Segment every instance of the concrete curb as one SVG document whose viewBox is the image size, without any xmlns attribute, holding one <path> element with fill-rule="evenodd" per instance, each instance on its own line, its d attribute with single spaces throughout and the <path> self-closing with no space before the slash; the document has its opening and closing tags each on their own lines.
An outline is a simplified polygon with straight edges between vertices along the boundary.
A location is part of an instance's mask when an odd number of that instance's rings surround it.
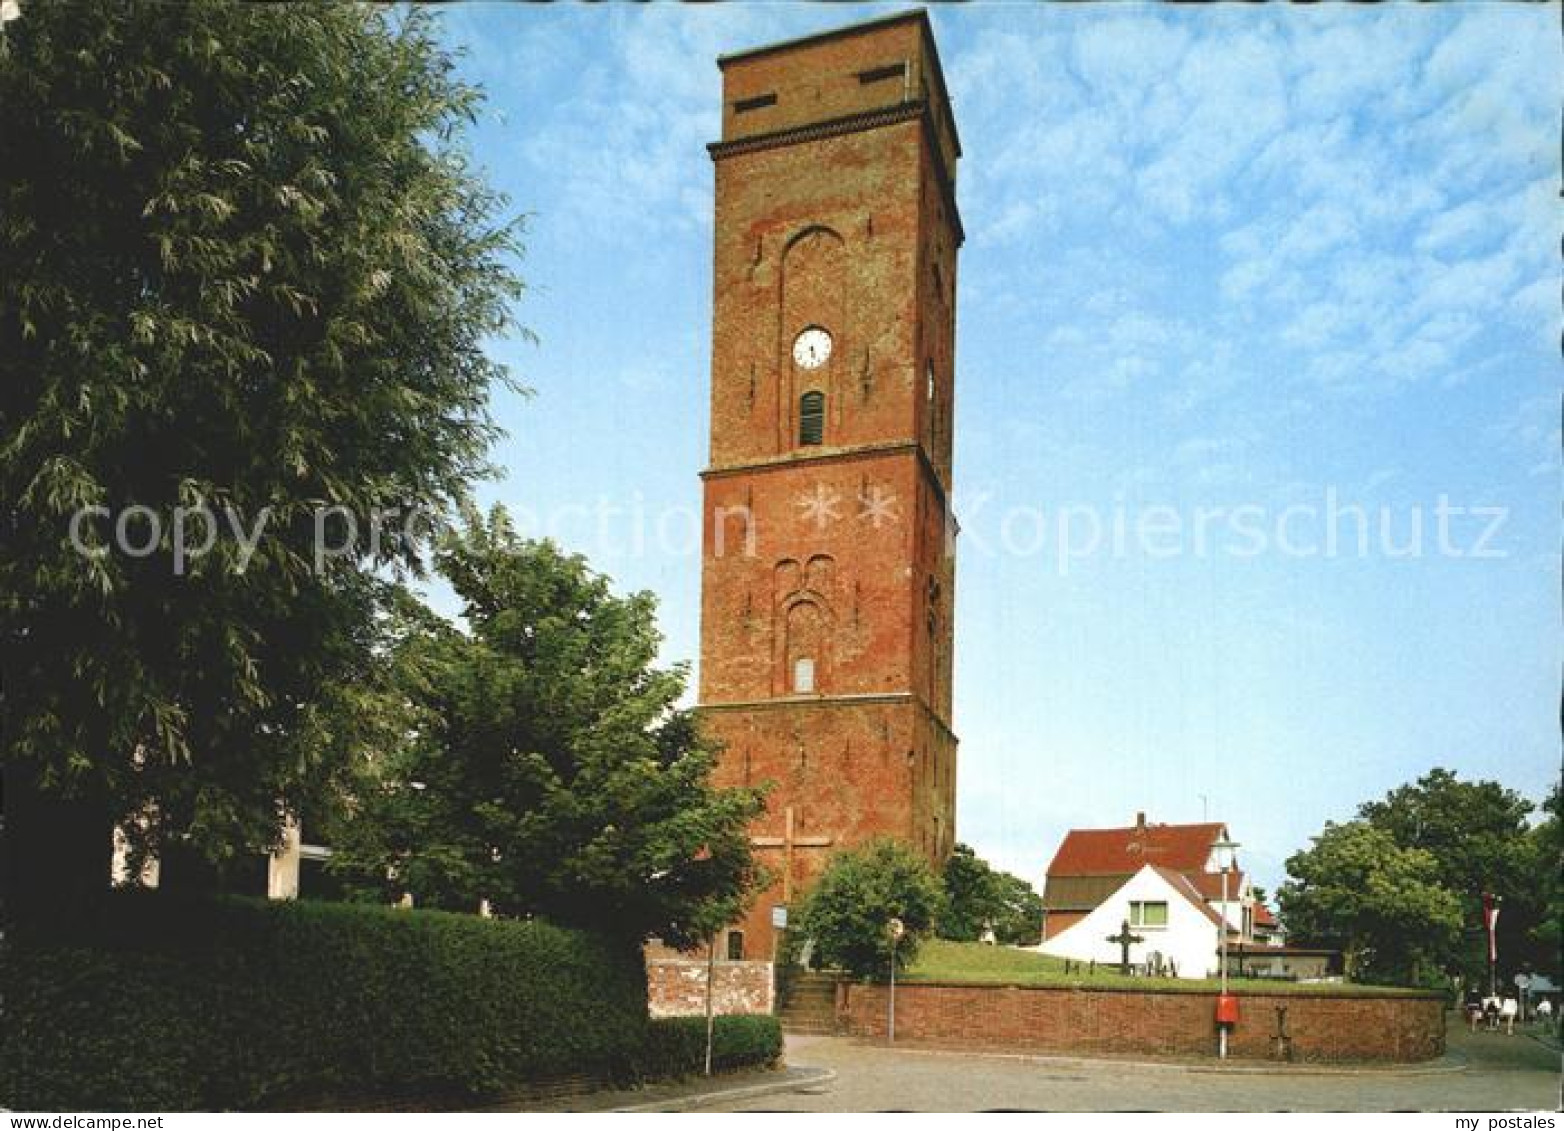
<svg viewBox="0 0 1564 1131">
<path fill-rule="evenodd" d="M 1282 1064 L 1240 1061 L 1202 1063 L 1184 1060 L 1138 1060 L 1104 1057 L 1089 1057 L 988 1049 L 905 1045 L 888 1046 L 878 1042 L 852 1041 L 857 1046 L 919 1055 L 975 1057 L 1028 1062 L 1046 1066 L 1092 1068 L 1114 1067 L 1200 1074 L 1256 1076 L 1322 1076 L 1361 1077 L 1434 1076 L 1465 1072 L 1469 1066 L 1467 1058 L 1449 1052 L 1436 1062 L 1395 1066 L 1365 1065 L 1334 1065 L 1327 1063 L 1302 1063 Z"/>
<path fill-rule="evenodd" d="M 1284 1066 L 1252 1065 L 1188 1065 L 1187 1070 L 1194 1073 L 1225 1075 L 1369 1077 L 1415 1077 L 1448 1075 L 1467 1071 L 1471 1065 L 1467 1059 L 1456 1054 L 1447 1054 L 1435 1062 L 1397 1066 L 1354 1066 L 1323 1063 Z"/>
<path fill-rule="evenodd" d="M 720 1103 L 733 1102 L 816 1087 L 833 1082 L 837 1079 L 837 1071 L 830 1069 L 815 1069 L 799 1066 L 789 1070 L 788 1078 L 732 1087 L 709 1090 L 638 1104 L 616 1107 L 608 1110 L 615 1113 L 654 1112 L 676 1113 L 694 1110 Z"/>
</svg>

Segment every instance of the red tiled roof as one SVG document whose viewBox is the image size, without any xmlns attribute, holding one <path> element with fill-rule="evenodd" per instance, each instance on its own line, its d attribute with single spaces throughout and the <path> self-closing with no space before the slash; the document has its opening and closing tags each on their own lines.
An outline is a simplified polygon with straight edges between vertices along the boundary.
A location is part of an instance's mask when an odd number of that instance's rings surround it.
<svg viewBox="0 0 1564 1131">
<path fill-rule="evenodd" d="M 1220 901 L 1222 897 L 1222 876 L 1220 872 L 1206 872 L 1202 870 L 1185 871 L 1191 882 L 1206 900 Z M 1229 875 L 1226 891 L 1230 901 L 1238 901 L 1244 889 L 1245 877 L 1240 870 Z M 1201 865 L 1197 865 L 1197 869 L 1203 868 L 1204 860 Z"/>
<path fill-rule="evenodd" d="M 1222 836 L 1225 828 L 1220 822 L 1183 825 L 1152 824 L 1111 829 L 1074 829 L 1067 834 L 1047 870 L 1047 876 L 1130 875 L 1148 863 L 1186 873 L 1201 873 L 1209 856 L 1211 844 Z"/>
<path fill-rule="evenodd" d="M 1278 925 L 1277 921 L 1266 905 L 1257 901 L 1253 906 L 1253 921 L 1256 926 L 1263 927 L 1274 927 Z"/>
</svg>

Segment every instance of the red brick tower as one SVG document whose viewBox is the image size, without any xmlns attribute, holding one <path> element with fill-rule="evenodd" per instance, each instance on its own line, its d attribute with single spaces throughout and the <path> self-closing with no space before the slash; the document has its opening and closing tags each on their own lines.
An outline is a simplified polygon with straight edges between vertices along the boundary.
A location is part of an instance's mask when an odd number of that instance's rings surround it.
<svg viewBox="0 0 1564 1131">
<path fill-rule="evenodd" d="M 927 15 L 912 12 L 723 57 L 723 137 L 709 147 L 715 164 L 715 254 L 710 467 L 704 473 L 704 539 L 700 703 L 708 728 L 726 744 L 719 779 L 726 784 L 775 784 L 754 836 L 762 861 L 779 876 L 743 926 L 743 956 L 770 957 L 773 907 L 791 902 L 823 868 L 828 852 L 883 834 L 900 838 L 940 865 L 953 845 L 957 739 L 950 727 L 955 523 L 950 511 L 956 256 L 963 235 L 953 192 L 959 144 Z"/>
</svg>

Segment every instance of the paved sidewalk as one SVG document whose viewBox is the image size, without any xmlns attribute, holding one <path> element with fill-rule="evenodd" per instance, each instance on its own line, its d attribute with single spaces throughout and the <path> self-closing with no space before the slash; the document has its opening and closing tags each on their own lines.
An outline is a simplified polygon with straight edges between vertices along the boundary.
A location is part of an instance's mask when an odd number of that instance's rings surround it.
<svg viewBox="0 0 1564 1131">
<path fill-rule="evenodd" d="M 631 1090 L 604 1091 L 562 1099 L 545 1105 L 511 1109 L 516 1110 L 570 1112 L 675 1112 L 762 1101 L 766 1097 L 789 1092 L 809 1092 L 828 1087 L 836 1078 L 835 1071 L 828 1068 L 790 1065 L 779 1069 L 724 1074 Z"/>
</svg>

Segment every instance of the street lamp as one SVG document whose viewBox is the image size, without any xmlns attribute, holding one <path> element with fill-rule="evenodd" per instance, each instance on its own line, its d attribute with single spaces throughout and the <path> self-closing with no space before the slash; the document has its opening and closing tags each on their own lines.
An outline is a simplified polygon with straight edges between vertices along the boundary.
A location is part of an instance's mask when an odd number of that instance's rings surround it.
<svg viewBox="0 0 1564 1131">
<path fill-rule="evenodd" d="M 1241 846 L 1236 842 L 1226 839 L 1225 835 L 1211 845 L 1222 877 L 1221 889 L 1222 893 L 1221 910 L 1219 917 L 1220 990 L 1217 1006 L 1217 1018 L 1219 1033 L 1219 1057 L 1226 1059 L 1229 1027 L 1236 1022 L 1236 1001 L 1231 998 L 1228 992 L 1228 928 L 1229 874 L 1236 866 L 1236 850 Z"/>
</svg>

